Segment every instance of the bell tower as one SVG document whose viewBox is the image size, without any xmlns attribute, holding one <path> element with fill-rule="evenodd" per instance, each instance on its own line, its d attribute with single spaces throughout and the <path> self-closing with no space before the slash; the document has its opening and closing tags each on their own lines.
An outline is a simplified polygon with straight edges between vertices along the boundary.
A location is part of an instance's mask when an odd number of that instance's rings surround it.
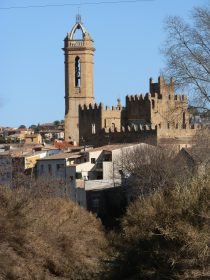
<svg viewBox="0 0 210 280">
<path fill-rule="evenodd" d="M 75 141 L 79 144 L 79 105 L 88 105 L 94 103 L 93 72 L 94 59 L 93 59 L 95 50 L 93 45 L 93 41 L 91 37 L 87 31 L 81 21 L 81 16 L 77 15 L 75 24 L 64 40 L 64 49 L 63 47 L 65 58 L 65 141 Z M 77 39 L 75 34 L 77 31 L 81 33 L 81 38 Z"/>
</svg>

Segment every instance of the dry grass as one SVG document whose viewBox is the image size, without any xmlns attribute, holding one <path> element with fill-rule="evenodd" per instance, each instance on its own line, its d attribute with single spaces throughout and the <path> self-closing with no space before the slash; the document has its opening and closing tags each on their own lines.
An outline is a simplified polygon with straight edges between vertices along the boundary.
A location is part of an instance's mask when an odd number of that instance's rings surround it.
<svg viewBox="0 0 210 280">
<path fill-rule="evenodd" d="M 16 279 L 26 280 L 35 279 L 86 279 L 99 279 L 99 275 L 102 269 L 102 264 L 106 254 L 107 245 L 101 224 L 94 216 L 64 198 L 35 196 L 25 189 L 11 190 L 1 187 L 0 194 L 0 279 Z"/>
</svg>

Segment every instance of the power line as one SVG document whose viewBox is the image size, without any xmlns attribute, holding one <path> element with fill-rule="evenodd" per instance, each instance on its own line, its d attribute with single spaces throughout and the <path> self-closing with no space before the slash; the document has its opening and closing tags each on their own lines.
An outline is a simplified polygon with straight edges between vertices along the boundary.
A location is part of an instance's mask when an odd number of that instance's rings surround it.
<svg viewBox="0 0 210 280">
<path fill-rule="evenodd" d="M 115 0 L 117 1 L 100 1 L 94 2 L 72 3 L 54 4 L 35 5 L 20 6 L 16 6 L 0 7 L 0 10 L 5 10 L 18 9 L 22 9 L 39 8 L 43 8 L 56 7 L 73 6 L 80 6 L 97 5 L 102 5 L 107 4 L 105 5 L 112 4 L 117 4 L 132 3 L 143 2 L 143 1 L 147 2 L 156 1 L 154 0 L 123 0 L 125 1 L 119 0 Z"/>
</svg>

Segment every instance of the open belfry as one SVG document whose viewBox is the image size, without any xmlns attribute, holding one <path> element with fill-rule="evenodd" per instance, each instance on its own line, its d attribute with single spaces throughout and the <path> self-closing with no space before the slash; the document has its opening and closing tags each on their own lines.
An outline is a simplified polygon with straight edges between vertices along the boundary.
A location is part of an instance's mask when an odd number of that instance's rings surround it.
<svg viewBox="0 0 210 280">
<path fill-rule="evenodd" d="M 101 104 L 94 104 L 94 81 L 93 77 L 94 53 L 95 49 L 93 45 L 93 41 L 90 35 L 82 24 L 80 15 L 77 15 L 75 23 L 70 33 L 68 33 L 64 41 L 65 67 L 65 141 L 74 141 L 81 144 L 83 143 L 97 146 L 114 143 L 137 142 L 146 142 L 156 144 L 176 144 L 180 147 L 190 145 L 199 125 L 195 125 L 191 124 L 191 117 L 188 111 L 188 103 L 187 96 L 183 95 L 176 95 L 174 91 L 174 81 L 172 78 L 167 83 L 161 75 L 156 83 L 150 78 L 149 85 L 149 92 L 144 95 L 140 94 L 128 95 L 125 99 L 125 107 L 122 106 L 120 100 L 117 100 L 117 104 L 110 108 Z M 81 38 L 76 38 L 75 34 L 79 30 L 81 34 Z"/>
</svg>

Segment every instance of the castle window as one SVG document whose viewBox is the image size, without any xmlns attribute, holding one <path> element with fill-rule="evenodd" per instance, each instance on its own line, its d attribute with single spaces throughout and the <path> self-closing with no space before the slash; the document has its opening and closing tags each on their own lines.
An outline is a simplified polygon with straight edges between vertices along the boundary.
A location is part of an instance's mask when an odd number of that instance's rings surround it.
<svg viewBox="0 0 210 280">
<path fill-rule="evenodd" d="M 156 108 L 155 107 L 155 102 L 156 101 L 152 100 L 152 109 Z"/>
<path fill-rule="evenodd" d="M 111 130 L 114 131 L 115 129 L 115 123 L 112 123 L 111 126 Z"/>
<path fill-rule="evenodd" d="M 92 124 L 92 134 L 95 134 L 96 132 L 95 124 L 96 123 Z"/>
<path fill-rule="evenodd" d="M 81 76 L 80 75 L 81 71 L 80 58 L 77 56 L 75 59 L 75 87 L 80 87 Z"/>
</svg>

